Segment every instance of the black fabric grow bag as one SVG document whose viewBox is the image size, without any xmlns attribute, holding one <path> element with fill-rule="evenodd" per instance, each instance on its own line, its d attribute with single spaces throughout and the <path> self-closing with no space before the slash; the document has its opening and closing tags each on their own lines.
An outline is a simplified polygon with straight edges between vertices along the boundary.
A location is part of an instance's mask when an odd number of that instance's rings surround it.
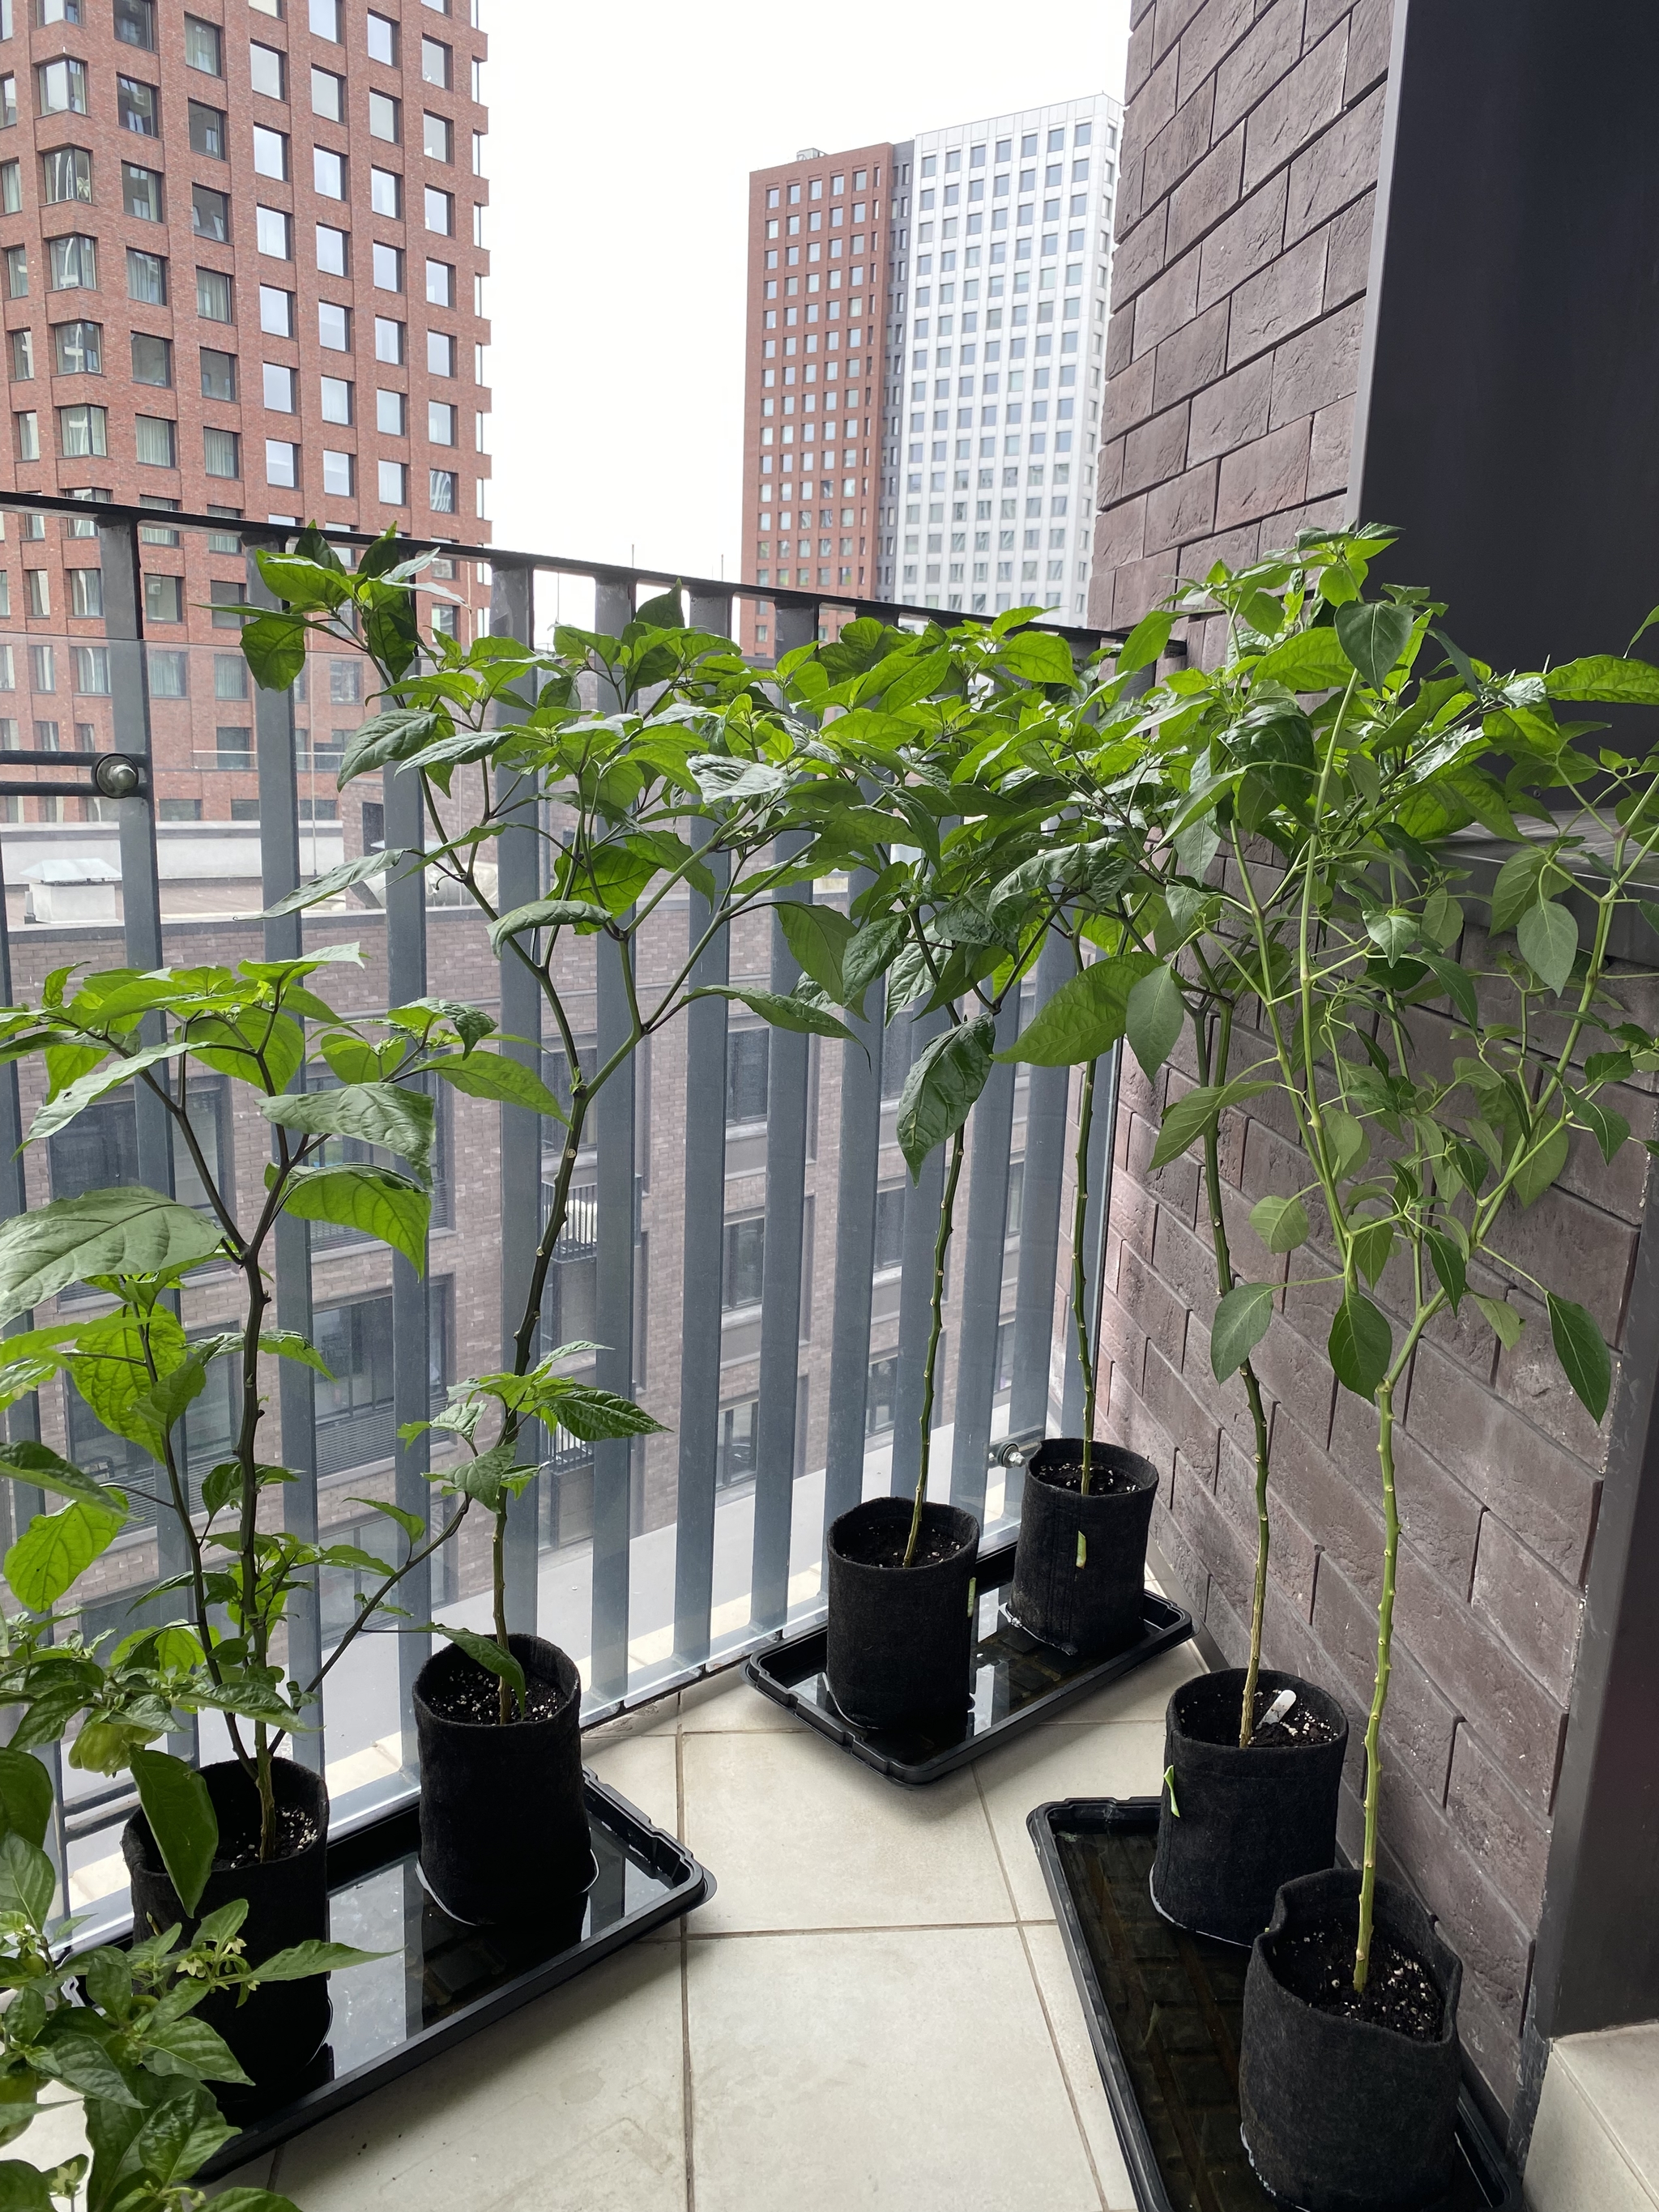
<svg viewBox="0 0 1659 2212">
<path fill-rule="evenodd" d="M 538 1638 L 513 1634 L 508 1644 L 529 1681 L 554 1686 L 562 1700 L 551 1716 L 497 1724 L 460 1721 L 436 1713 L 428 1700 L 446 1686 L 486 1671 L 457 1646 L 448 1644 L 432 1656 L 417 1674 L 413 1696 L 421 1765 L 420 1869 L 431 1891 L 452 1917 L 472 1923 L 567 1917 L 593 1872 L 580 1749 L 580 1680 L 574 1662 L 560 1649 Z"/>
<path fill-rule="evenodd" d="M 255 1964 L 307 1940 L 329 1940 L 327 1874 L 328 1793 L 322 1777 L 281 1757 L 272 1761 L 273 1788 L 279 1811 L 297 1808 L 310 1816 L 315 1838 L 303 1850 L 266 1863 L 213 1869 L 194 1916 L 185 1916 L 143 1812 L 133 1814 L 123 1828 L 122 1846 L 130 1876 L 136 1935 L 142 1936 L 182 1923 L 187 1942 L 203 1917 L 240 1897 L 250 1907 L 240 1931 L 246 1957 Z M 239 2007 L 233 1995 L 209 1996 L 194 2014 L 217 2030 L 252 2081 L 263 2087 L 298 2075 L 315 2057 L 327 2035 L 330 2016 L 327 1975 L 261 1988 Z M 224 1840 L 258 1836 L 258 1792 L 237 1760 L 211 1764 L 202 1771 Z"/>
<path fill-rule="evenodd" d="M 1281 1884 L 1329 1869 L 1334 1862 L 1339 1792 L 1348 1733 L 1346 1714 L 1334 1698 L 1299 1678 L 1262 1668 L 1258 1686 L 1271 1697 L 1287 1688 L 1338 1732 L 1323 1744 L 1238 1747 L 1236 1739 L 1245 1672 L 1233 1668 L 1194 1678 L 1172 1694 L 1166 1713 L 1165 1783 L 1161 1796 L 1152 1893 L 1158 1909 L 1178 1926 L 1246 1945 L 1267 1925 Z M 1228 1741 L 1206 1741 L 1218 1725 Z"/>
<path fill-rule="evenodd" d="M 979 1525 L 974 1516 L 949 1505 L 929 1503 L 923 1509 L 922 1536 L 941 1540 L 951 1547 L 944 1559 L 908 1567 L 874 1565 L 848 1555 L 880 1534 L 908 1530 L 913 1511 L 912 1501 L 888 1497 L 866 1501 L 837 1518 L 828 1533 L 825 1679 L 846 1717 L 865 1727 L 965 1712 L 972 1692 L 969 1674 Z"/>
<path fill-rule="evenodd" d="M 1030 1633 L 1071 1654 L 1093 1655 L 1124 1649 L 1144 1634 L 1143 1601 L 1146 1543 L 1158 1477 L 1152 1463 L 1138 1454 L 1097 1441 L 1091 1447 L 1091 1488 L 1088 1496 L 1053 1479 L 1056 1468 L 1081 1465 L 1082 1439 L 1045 1440 L 1027 1466 L 1010 1612 Z M 1095 1474 L 1135 1482 L 1133 1490 L 1094 1490 Z"/>
<path fill-rule="evenodd" d="M 1258 2177 L 1276 2196 L 1306 2212 L 1401 2212 L 1429 2203 L 1447 2188 L 1453 2176 L 1461 2065 L 1455 2012 L 1461 1984 L 1462 1961 L 1437 1934 L 1429 1913 L 1404 1890 L 1377 1881 L 1373 1925 L 1425 1967 L 1442 2000 L 1441 2031 L 1434 2041 L 1419 2041 L 1381 2025 L 1316 2009 L 1285 1985 L 1275 1969 L 1275 1948 L 1287 1936 L 1332 1919 L 1357 1932 L 1360 1875 L 1353 1869 L 1334 1869 L 1288 1883 L 1280 1893 L 1269 1928 L 1255 1941 L 1246 1978 L 1239 2066 L 1239 2098 L 1243 2137 Z"/>
</svg>

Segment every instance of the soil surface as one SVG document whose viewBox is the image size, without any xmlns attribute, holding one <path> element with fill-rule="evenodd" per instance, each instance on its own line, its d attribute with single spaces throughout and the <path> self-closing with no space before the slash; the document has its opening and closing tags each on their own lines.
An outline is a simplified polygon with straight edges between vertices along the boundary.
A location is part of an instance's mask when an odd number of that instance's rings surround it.
<svg viewBox="0 0 1659 2212">
<path fill-rule="evenodd" d="M 1091 1450 L 1089 1495 L 1133 1496 L 1147 1486 L 1136 1474 L 1113 1462 L 1118 1456 L 1114 1448 L 1100 1445 Z M 1029 1477 L 1058 1490 L 1081 1492 L 1083 1457 L 1080 1442 L 1062 1457 L 1057 1456 L 1057 1448 L 1051 1443 L 1046 1447 L 1042 1466 L 1027 1468 Z"/>
<path fill-rule="evenodd" d="M 423 1694 L 431 1711 L 438 1717 L 454 1723 L 500 1726 L 500 1679 L 473 1661 L 456 1671 L 443 1686 Z M 562 1709 L 566 1701 L 557 1684 L 526 1678 L 525 1703 L 527 1711 L 522 1711 L 516 1693 L 512 1696 L 513 1726 L 524 1717 L 533 1723 L 553 1719 Z"/>
<path fill-rule="evenodd" d="M 1273 1942 L 1273 1972 L 1282 1984 L 1316 2009 L 1382 2027 L 1414 2040 L 1434 2042 L 1442 2033 L 1442 1999 L 1431 1975 L 1417 1959 L 1376 1929 L 1373 1932 L 1366 1989 L 1357 1996 L 1352 1984 L 1357 1925 L 1352 1920 L 1334 1919 L 1295 1935 L 1281 1935 Z"/>
<path fill-rule="evenodd" d="M 873 1526 L 865 1525 L 854 1533 L 850 1542 L 838 1538 L 837 1547 L 851 1564 L 902 1569 L 909 1535 L 910 1521 L 896 1519 Z M 915 1567 L 942 1564 L 960 1552 L 960 1541 L 947 1529 L 933 1528 L 924 1522 L 910 1565 Z"/>
<path fill-rule="evenodd" d="M 313 1817 L 301 1808 L 277 1808 L 277 1838 L 274 1859 L 287 1859 L 299 1855 L 318 1842 L 321 1830 Z M 257 1823 L 252 1829 L 228 1838 L 222 1835 L 221 1846 L 212 1863 L 214 1870 L 235 1869 L 259 1863 L 259 1840 Z"/>
<path fill-rule="evenodd" d="M 1273 1703 L 1276 1692 L 1258 1690 L 1255 1696 L 1251 1748 L 1319 1745 L 1334 1741 L 1338 1729 L 1300 1698 L 1283 1718 L 1265 1729 L 1259 1723 Z M 1216 1694 L 1206 1698 L 1200 1692 L 1182 1702 L 1182 1729 L 1189 1737 L 1205 1743 L 1237 1745 L 1238 1734 L 1240 1692 L 1227 1684 Z"/>
</svg>

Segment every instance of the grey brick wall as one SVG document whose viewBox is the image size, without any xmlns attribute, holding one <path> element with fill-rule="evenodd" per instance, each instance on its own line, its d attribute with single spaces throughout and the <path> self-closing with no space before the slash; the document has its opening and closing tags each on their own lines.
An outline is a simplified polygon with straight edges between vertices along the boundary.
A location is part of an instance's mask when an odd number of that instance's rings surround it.
<svg viewBox="0 0 1659 2212">
<path fill-rule="evenodd" d="M 1131 36 L 1090 620 L 1105 626 L 1133 623 L 1179 574 L 1200 574 L 1218 557 L 1235 563 L 1284 542 L 1304 523 L 1340 520 L 1344 507 L 1394 0 L 1136 0 Z"/>
</svg>

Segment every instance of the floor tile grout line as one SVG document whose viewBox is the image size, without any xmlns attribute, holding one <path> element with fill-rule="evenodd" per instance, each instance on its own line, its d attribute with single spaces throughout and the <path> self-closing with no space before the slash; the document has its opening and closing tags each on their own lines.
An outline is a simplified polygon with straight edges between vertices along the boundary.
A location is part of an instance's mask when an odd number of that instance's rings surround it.
<svg viewBox="0 0 1659 2212">
<path fill-rule="evenodd" d="M 1058 2033 L 1029 1942 L 1025 1925 L 1018 1928 L 1021 1947 L 1066 2096 L 1073 2115 L 1089 2171 L 1096 2186 L 1103 2212 L 1110 2212 L 1104 2185 L 1082 2115 L 1076 2092 L 1060 2046 Z"/>
<path fill-rule="evenodd" d="M 873 1936 L 921 1932 L 948 1934 L 1003 1929 L 1027 1925 L 1054 1926 L 1052 1918 L 1024 1920 L 1014 1918 L 950 1922 L 931 1922 L 856 1923 L 830 1923 L 757 1929 L 703 1929 L 688 1924 L 686 1933 L 688 1942 L 720 1942 L 793 1936 Z"/>
<path fill-rule="evenodd" d="M 682 2046 L 682 2088 L 685 2212 L 696 2212 L 694 2082 L 690 2027 L 689 1984 L 689 1915 L 680 1915 L 678 1925 Z M 687 1826 L 684 1761 L 684 1741 L 677 1710 L 674 1735 L 677 1799 L 677 1832 L 684 1843 Z"/>
<path fill-rule="evenodd" d="M 1015 1893 L 1012 1877 L 985 1793 L 978 1762 L 975 1761 L 969 1769 L 1009 1904 L 1017 1921 L 1019 1915 L 1019 1904 Z"/>
<path fill-rule="evenodd" d="M 1659 2192 L 1632 2156 L 1569 2063 L 1562 2068 L 1569 2086 L 1583 2106 L 1589 2121 L 1634 2182 L 1644 2198 L 1659 2208 Z"/>
</svg>

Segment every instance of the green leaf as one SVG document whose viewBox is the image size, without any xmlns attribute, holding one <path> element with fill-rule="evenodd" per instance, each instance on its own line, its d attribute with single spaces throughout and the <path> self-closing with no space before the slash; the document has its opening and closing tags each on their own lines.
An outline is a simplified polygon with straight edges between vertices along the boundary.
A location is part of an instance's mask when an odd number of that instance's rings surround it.
<svg viewBox="0 0 1659 2212">
<path fill-rule="evenodd" d="M 926 1157 L 959 1130 L 984 1087 L 991 1070 L 995 1025 L 983 1016 L 969 1024 L 954 1026 L 927 1042 L 908 1072 L 898 1104 L 896 1136 L 915 1180 L 918 1182 Z"/>
<path fill-rule="evenodd" d="M 1270 1252 L 1281 1253 L 1297 1249 L 1310 1236 L 1310 1223 L 1302 1200 L 1298 1196 L 1283 1197 L 1267 1196 L 1257 1201 L 1251 1210 L 1249 1218 L 1254 1231 Z"/>
<path fill-rule="evenodd" d="M 0 1838 L 0 1916 L 16 1913 L 39 1931 L 44 1929 L 52 1904 L 56 1878 L 52 1865 L 44 1850 L 14 1829 Z"/>
<path fill-rule="evenodd" d="M 262 2188 L 239 2186 L 218 2191 L 212 2199 L 214 2212 L 300 2212 L 290 2198 Z"/>
<path fill-rule="evenodd" d="M 1333 629 L 1322 625 L 1294 634 L 1264 656 L 1255 670 L 1255 679 L 1278 682 L 1294 692 L 1314 692 L 1346 686 L 1352 669 Z"/>
<path fill-rule="evenodd" d="M 45 1764 L 29 1754 L 8 1747 L 0 1747 L 0 1818 L 6 1832 L 16 1832 L 38 1849 L 43 1849 L 53 1804 L 51 1775 Z"/>
<path fill-rule="evenodd" d="M 289 690 L 301 674 L 306 663 L 308 637 L 307 625 L 301 615 L 267 610 L 243 624 L 241 637 L 242 652 L 259 688 L 278 691 Z"/>
<path fill-rule="evenodd" d="M 686 626 L 680 590 L 678 586 L 647 600 L 635 610 L 629 628 L 637 625 L 661 629 L 680 629 Z"/>
<path fill-rule="evenodd" d="M 444 1636 L 489 1672 L 507 1680 L 522 1702 L 525 1695 L 525 1679 L 521 1663 L 491 1638 L 471 1630 L 434 1621 L 426 1625 L 428 1630 Z"/>
<path fill-rule="evenodd" d="M 57 1091 L 36 1113 L 25 1141 L 31 1143 L 50 1137 L 75 1119 L 84 1109 L 137 1075 L 143 1070 L 165 1060 L 179 1057 L 187 1049 L 183 1039 L 176 1036 L 104 1062 Z"/>
<path fill-rule="evenodd" d="M 1441 955 L 1420 949 L 1415 956 L 1435 976 L 1467 1024 L 1473 1029 L 1478 1025 L 1479 1015 L 1477 997 L 1473 980 L 1461 966 Z"/>
<path fill-rule="evenodd" d="M 1492 1328 L 1505 1349 L 1511 1349 L 1519 1340 L 1525 1324 L 1523 1316 L 1507 1302 L 1472 1292 L 1469 1296 Z"/>
<path fill-rule="evenodd" d="M 297 1218 L 356 1228 L 401 1252 L 420 1273 L 424 1273 L 430 1200 L 426 1191 L 397 1172 L 361 1164 L 302 1172 L 291 1178 L 285 1193 L 283 1210 Z"/>
<path fill-rule="evenodd" d="M 1491 925 L 1495 933 L 1515 927 L 1524 912 L 1544 896 L 1540 884 L 1545 871 L 1553 866 L 1548 854 L 1540 848 L 1531 847 L 1509 856 L 1498 871 L 1491 900 Z M 1565 888 L 1567 879 L 1559 869 L 1554 870 Z"/>
<path fill-rule="evenodd" d="M 1574 1112 L 1595 1135 L 1606 1164 L 1610 1165 L 1619 1152 L 1631 1137 L 1631 1125 L 1624 1116 L 1583 1094 L 1571 1093 Z"/>
<path fill-rule="evenodd" d="M 1152 953 L 1135 951 L 1099 960 L 1061 984 L 1039 1010 L 1012 1045 L 996 1055 L 998 1060 L 1047 1066 L 1086 1064 L 1094 1061 L 1123 1036 L 1131 989 L 1160 965 Z"/>
<path fill-rule="evenodd" d="M 1391 1216 L 1379 1219 L 1366 1220 L 1356 1227 L 1352 1237 L 1352 1249 L 1355 1264 L 1373 1288 L 1386 1268 L 1395 1240 L 1395 1224 Z"/>
<path fill-rule="evenodd" d="M 336 780 L 341 790 L 356 777 L 393 764 L 422 750 L 427 744 L 448 736 L 451 727 L 447 714 L 440 709 L 392 708 L 370 718 L 355 732 L 343 750 Z"/>
<path fill-rule="evenodd" d="M 1563 664 L 1544 673 L 1544 686 L 1550 698 L 1575 702 L 1646 704 L 1659 704 L 1659 667 L 1643 660 L 1598 653 Z"/>
<path fill-rule="evenodd" d="M 848 916 L 834 907 L 789 900 L 779 902 L 773 908 L 790 951 L 803 972 L 839 1003 L 844 996 L 843 966 L 845 952 L 858 933 Z"/>
<path fill-rule="evenodd" d="M 76 1500 L 55 1514 L 35 1516 L 4 1556 L 3 1570 L 7 1583 L 21 1603 L 35 1613 L 48 1613 L 91 1563 L 106 1549 L 126 1522 L 125 1503 L 118 1511 Z"/>
<path fill-rule="evenodd" d="M 95 1275 L 153 1273 L 192 1265 L 209 1257 L 220 1246 L 221 1231 L 191 1208 L 138 1185 L 54 1200 L 0 1224 L 0 1325 L 73 1284 Z"/>
<path fill-rule="evenodd" d="M 1002 664 L 1011 673 L 1034 683 L 1074 686 L 1078 678 L 1069 645 L 1051 631 L 1034 629 L 1021 631 L 1004 641 L 1000 657 Z"/>
<path fill-rule="evenodd" d="M 629 1399 L 587 1385 L 556 1378 L 541 1401 L 550 1415 L 572 1436 L 584 1442 L 596 1442 L 664 1431 L 660 1424 Z"/>
<path fill-rule="evenodd" d="M 410 856 L 407 848 L 396 848 L 363 854 L 306 882 L 266 910 L 261 919 L 272 919 L 307 908 L 354 885 L 381 875 Z"/>
<path fill-rule="evenodd" d="M 1606 1412 L 1611 1388 L 1611 1365 L 1607 1346 L 1594 1318 L 1584 1307 L 1547 1292 L 1547 1301 L 1553 1346 L 1561 1365 L 1574 1392 L 1599 1425 Z"/>
<path fill-rule="evenodd" d="M 1441 1231 L 1425 1230 L 1424 1238 L 1434 1273 L 1445 1293 L 1454 1313 L 1457 1311 L 1466 1290 L 1467 1274 L 1464 1255 L 1455 1239 Z"/>
<path fill-rule="evenodd" d="M 175 2020 L 148 2022 L 143 2029 L 143 2049 L 154 2071 L 180 2072 L 193 2079 L 248 2084 L 251 2081 L 221 2035 L 204 2021 L 188 2014 Z M 155 2066 L 155 2053 L 163 2053 L 171 2063 L 163 2068 Z"/>
<path fill-rule="evenodd" d="M 303 1134 L 343 1137 L 380 1146 L 404 1158 L 423 1182 L 429 1179 L 434 1115 L 434 1101 L 425 1094 L 382 1083 L 363 1083 L 333 1089 L 258 1099 L 259 1109 L 268 1120 Z"/>
<path fill-rule="evenodd" d="M 1327 1106 L 1322 1110 L 1322 1119 L 1334 1174 L 1340 1178 L 1347 1175 L 1363 1162 L 1369 1152 L 1370 1139 L 1363 1122 L 1342 1109 Z"/>
<path fill-rule="evenodd" d="M 1342 1386 L 1369 1401 L 1386 1376 L 1392 1351 L 1392 1333 L 1386 1317 L 1364 1293 L 1352 1289 L 1347 1291 L 1332 1322 L 1328 1348 L 1332 1367 Z"/>
<path fill-rule="evenodd" d="M 1378 948 L 1382 958 L 1390 963 L 1396 962 L 1412 948 L 1419 936 L 1419 922 L 1415 916 L 1399 908 L 1373 911 L 1366 919 L 1367 933 Z"/>
<path fill-rule="evenodd" d="M 121 1495 L 105 1487 L 63 1459 L 50 1448 L 27 1438 L 0 1445 L 0 1472 L 47 1491 L 98 1507 L 114 1508 Z"/>
<path fill-rule="evenodd" d="M 1514 1177 L 1510 1188 L 1522 1208 L 1529 1207 L 1553 1184 L 1566 1164 L 1571 1143 L 1566 1123 L 1559 1121 L 1541 1144 L 1532 1149 Z"/>
<path fill-rule="evenodd" d="M 1180 1036 L 1185 1017 L 1184 1004 L 1172 969 L 1161 965 L 1141 977 L 1128 991 L 1124 1031 L 1147 1080 L 1154 1079 Z"/>
<path fill-rule="evenodd" d="M 1268 1081 L 1237 1079 L 1224 1086 L 1210 1085 L 1196 1086 L 1165 1108 L 1150 1164 L 1154 1170 L 1179 1157 L 1194 1140 L 1205 1134 L 1223 1111 L 1274 1086 Z"/>
<path fill-rule="evenodd" d="M 1518 948 L 1536 975 L 1553 991 L 1559 994 L 1569 981 L 1580 942 L 1577 921 L 1564 905 L 1550 902 L 1529 907 L 1521 916 L 1516 929 Z"/>
<path fill-rule="evenodd" d="M 1266 1333 L 1271 1322 L 1276 1285 L 1270 1283 L 1249 1283 L 1236 1285 L 1218 1303 L 1211 1334 L 1211 1362 L 1217 1381 L 1224 1381 L 1241 1367 Z"/>
<path fill-rule="evenodd" d="M 260 1350 L 270 1355 L 289 1359 L 311 1368 L 331 1382 L 335 1377 L 315 1347 L 299 1332 L 284 1329 L 270 1329 L 261 1334 L 258 1341 Z"/>
<path fill-rule="evenodd" d="M 254 1967 L 254 1977 L 261 1984 L 300 1981 L 319 1974 L 351 1968 L 391 1954 L 387 1953 L 365 1951 L 351 1946 L 316 1939 L 311 1939 L 277 1953 Z M 484 1644 L 500 1659 L 499 1649 L 484 1638 L 471 1639 Z M 459 1643 L 471 1632 L 441 1631 Z M 522 1669 L 519 1669 L 520 1688 L 522 1685 Z M 517 1669 L 517 1661 L 508 1663 Z M 507 1672 L 499 1667 L 491 1671 Z"/>
<path fill-rule="evenodd" d="M 504 1054 L 476 1049 L 467 1054 L 440 1056 L 427 1063 L 430 1072 L 457 1091 L 471 1097 L 511 1103 L 538 1115 L 564 1121 L 568 1118 L 557 1098 L 533 1069 Z"/>
<path fill-rule="evenodd" d="M 1130 632 L 1118 654 L 1115 668 L 1119 677 L 1156 663 L 1164 651 L 1176 617 L 1173 611 L 1156 608 L 1140 618 Z"/>
<path fill-rule="evenodd" d="M 200 1773 L 184 1761 L 163 1752 L 135 1750 L 130 1762 L 140 1801 L 167 1873 L 187 1917 L 194 1914 L 206 1885 L 219 1842 L 219 1826 L 206 1784 Z"/>
<path fill-rule="evenodd" d="M 1425 902 L 1422 911 L 1423 933 L 1431 942 L 1443 950 L 1456 939 L 1462 929 L 1464 919 L 1462 906 L 1443 886 L 1434 890 Z"/>
<path fill-rule="evenodd" d="M 1359 602 L 1338 607 L 1334 626 L 1341 647 L 1366 684 L 1374 690 L 1381 690 L 1409 642 L 1414 622 L 1411 610 L 1393 602 Z"/>
<path fill-rule="evenodd" d="M 793 995 L 726 986 L 707 986 L 688 994 L 686 1001 L 718 995 L 744 1005 L 770 1025 L 794 1032 L 823 1036 L 856 1043 L 857 1040 L 845 1024 L 824 1009 Z"/>
<path fill-rule="evenodd" d="M 592 902 L 573 899 L 540 899 L 507 911 L 489 927 L 491 950 L 498 953 L 507 940 L 538 929 L 568 927 L 592 928 L 605 925 L 611 918 L 608 908 Z"/>
<path fill-rule="evenodd" d="M 0 2160 L 0 2212 L 53 2212 L 46 2179 L 35 2166 L 20 2160 Z"/>
</svg>

